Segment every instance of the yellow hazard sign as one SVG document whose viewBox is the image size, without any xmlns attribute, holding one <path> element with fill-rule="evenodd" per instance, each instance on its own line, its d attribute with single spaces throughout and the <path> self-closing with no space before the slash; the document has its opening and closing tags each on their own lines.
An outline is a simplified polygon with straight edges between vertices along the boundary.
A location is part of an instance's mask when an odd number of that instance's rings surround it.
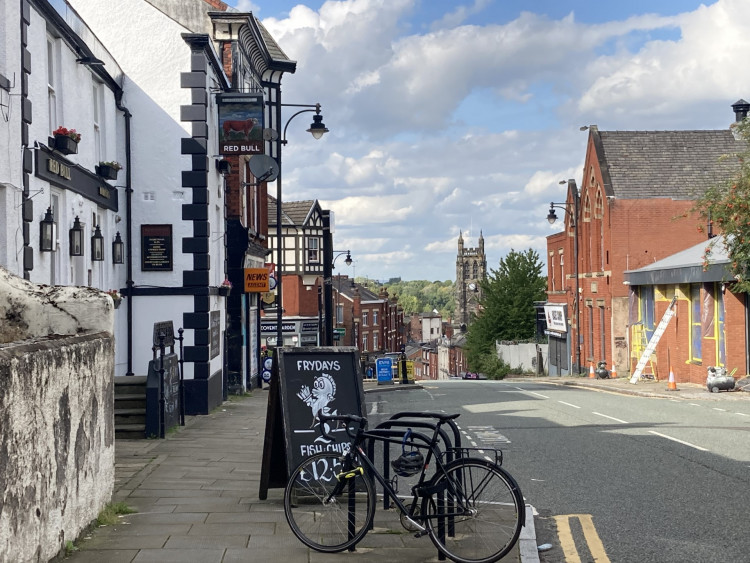
<svg viewBox="0 0 750 563">
<path fill-rule="evenodd" d="M 244 284 L 245 292 L 269 292 L 269 272 L 267 268 L 244 268 Z"/>
</svg>

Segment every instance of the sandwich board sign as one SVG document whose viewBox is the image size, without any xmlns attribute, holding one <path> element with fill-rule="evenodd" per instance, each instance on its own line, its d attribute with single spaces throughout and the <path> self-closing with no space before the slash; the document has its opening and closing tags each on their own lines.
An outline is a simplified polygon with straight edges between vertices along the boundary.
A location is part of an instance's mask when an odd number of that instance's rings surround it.
<svg viewBox="0 0 750 563">
<path fill-rule="evenodd" d="M 329 451 L 343 453 L 348 450 L 350 439 L 343 426 L 331 422 L 325 429 L 330 438 L 323 437 L 317 413 L 321 411 L 328 415 L 340 415 L 353 414 L 364 417 L 365 410 L 364 391 L 360 372 L 359 351 L 354 347 L 280 347 L 274 357 L 274 366 L 268 405 L 259 497 L 265 500 L 268 488 L 284 487 L 291 471 L 304 459 L 318 452 Z"/>
</svg>

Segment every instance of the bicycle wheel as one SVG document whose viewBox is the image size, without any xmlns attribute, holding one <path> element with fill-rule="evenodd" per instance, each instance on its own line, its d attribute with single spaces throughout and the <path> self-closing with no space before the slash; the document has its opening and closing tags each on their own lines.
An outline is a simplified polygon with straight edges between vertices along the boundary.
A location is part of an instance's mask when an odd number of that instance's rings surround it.
<svg viewBox="0 0 750 563">
<path fill-rule="evenodd" d="M 435 476 L 434 486 L 443 491 L 423 499 L 422 514 L 428 516 L 426 523 L 429 536 L 439 551 L 457 563 L 489 563 L 499 560 L 511 550 L 519 537 L 524 511 L 523 498 L 516 482 L 505 470 L 491 462 L 476 458 L 463 458 L 451 462 L 446 468 L 445 474 Z M 442 524 L 437 515 L 453 515 L 444 517 Z"/>
<path fill-rule="evenodd" d="M 354 475 L 344 479 L 344 485 L 340 493 L 330 497 L 339 482 L 336 476 L 342 472 L 344 459 L 339 454 L 323 452 L 304 460 L 293 472 L 285 488 L 284 507 L 286 518 L 295 536 L 308 546 L 318 551 L 331 553 L 341 551 L 355 545 L 365 535 L 374 516 L 376 495 L 371 479 L 361 471 L 353 471 Z"/>
</svg>

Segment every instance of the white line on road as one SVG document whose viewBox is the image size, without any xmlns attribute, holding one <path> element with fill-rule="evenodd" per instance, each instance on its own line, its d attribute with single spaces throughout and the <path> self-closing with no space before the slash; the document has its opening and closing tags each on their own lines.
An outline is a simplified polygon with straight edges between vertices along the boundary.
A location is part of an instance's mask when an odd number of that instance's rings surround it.
<svg viewBox="0 0 750 563">
<path fill-rule="evenodd" d="M 689 403 L 690 406 L 702 406 L 699 404 L 693 403 Z"/>
<path fill-rule="evenodd" d="M 370 410 L 369 415 L 373 415 L 378 413 L 378 405 L 377 401 L 376 401 L 372 403 Z"/>
<path fill-rule="evenodd" d="M 742 413 L 734 413 L 740 416 L 750 416 L 750 414 Z"/>
<path fill-rule="evenodd" d="M 604 417 L 623 424 L 628 424 L 628 422 L 620 419 L 596 412 L 592 412 L 592 414 L 593 414 Z"/>
<path fill-rule="evenodd" d="M 695 445 L 685 441 L 683 441 L 673 437 L 665 435 L 655 431 L 648 431 L 648 432 L 661 437 L 674 441 L 687 446 L 703 451 L 709 451 L 708 449 Z"/>
<path fill-rule="evenodd" d="M 715 407 L 713 407 L 713 411 L 714 410 L 722 412 L 727 412 L 726 409 L 719 408 Z"/>
<path fill-rule="evenodd" d="M 549 399 L 550 397 L 544 395 L 539 393 L 528 391 L 528 393 L 545 399 Z"/>
<path fill-rule="evenodd" d="M 558 402 L 567 406 L 568 406 L 579 409 L 582 407 L 575 405 L 562 401 L 558 401 Z"/>
</svg>

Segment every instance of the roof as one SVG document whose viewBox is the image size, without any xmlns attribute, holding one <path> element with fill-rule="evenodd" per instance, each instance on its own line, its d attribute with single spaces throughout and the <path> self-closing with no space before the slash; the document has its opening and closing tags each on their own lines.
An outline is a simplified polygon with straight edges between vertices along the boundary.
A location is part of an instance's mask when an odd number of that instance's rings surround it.
<svg viewBox="0 0 750 563">
<path fill-rule="evenodd" d="M 306 223 L 314 208 L 318 204 L 317 200 L 306 200 L 302 201 L 282 201 L 282 223 L 286 225 L 302 226 Z M 269 227 L 276 227 L 276 199 L 269 195 L 268 200 L 268 219 Z"/>
<path fill-rule="evenodd" d="M 736 159 L 722 159 L 723 156 L 747 150 L 747 142 L 735 139 L 731 130 L 648 131 L 603 131 L 593 128 L 591 132 L 605 185 L 606 195 L 622 199 L 670 198 L 681 200 L 695 200 L 705 189 L 730 177 L 739 168 Z"/>
<path fill-rule="evenodd" d="M 647 285 L 714 282 L 725 281 L 733 281 L 733 277 L 729 268 L 729 258 L 725 243 L 725 237 L 721 235 L 698 244 L 639 269 L 624 271 L 625 283 L 632 285 Z M 706 247 L 711 249 L 708 259 L 708 266 L 704 271 L 703 264 Z"/>
</svg>

